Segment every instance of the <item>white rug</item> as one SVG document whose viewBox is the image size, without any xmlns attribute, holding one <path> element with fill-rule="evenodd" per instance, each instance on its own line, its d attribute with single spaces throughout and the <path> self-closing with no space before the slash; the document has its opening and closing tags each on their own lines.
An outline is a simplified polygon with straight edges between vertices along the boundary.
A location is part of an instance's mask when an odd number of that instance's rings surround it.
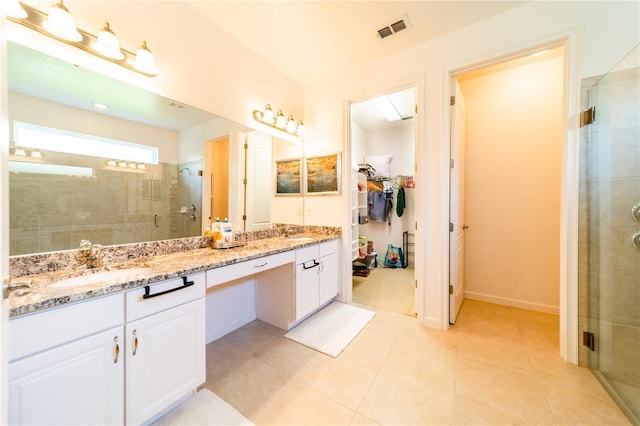
<svg viewBox="0 0 640 426">
<path fill-rule="evenodd" d="M 254 424 L 240 414 L 237 410 L 213 393 L 207 389 L 203 388 L 190 398 L 186 400 L 156 421 L 152 423 L 152 426 L 185 425 L 209 425 L 230 426 L 243 425 L 251 426 Z"/>
<path fill-rule="evenodd" d="M 331 356 L 336 357 L 342 352 L 374 316 L 375 312 L 338 302 L 333 302 L 288 332 L 285 337 Z"/>
</svg>

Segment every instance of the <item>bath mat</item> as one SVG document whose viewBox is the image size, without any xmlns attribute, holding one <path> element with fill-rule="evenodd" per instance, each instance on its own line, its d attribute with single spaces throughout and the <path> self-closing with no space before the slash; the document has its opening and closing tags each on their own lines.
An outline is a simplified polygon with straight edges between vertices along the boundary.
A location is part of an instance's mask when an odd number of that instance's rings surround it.
<svg viewBox="0 0 640 426">
<path fill-rule="evenodd" d="M 375 312 L 338 302 L 333 302 L 288 332 L 285 337 L 304 345 L 334 357 L 339 355 L 368 323 L 374 317 Z"/>
<path fill-rule="evenodd" d="M 153 426 L 184 425 L 223 425 L 227 426 L 243 425 L 251 426 L 254 424 L 240 414 L 237 410 L 213 393 L 204 387 L 194 395 L 151 424 Z"/>
</svg>

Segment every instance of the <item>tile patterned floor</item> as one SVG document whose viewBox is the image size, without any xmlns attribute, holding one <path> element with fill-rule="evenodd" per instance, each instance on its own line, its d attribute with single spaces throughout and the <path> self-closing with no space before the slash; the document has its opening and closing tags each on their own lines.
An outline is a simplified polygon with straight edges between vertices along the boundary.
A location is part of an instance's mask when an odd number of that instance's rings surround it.
<svg viewBox="0 0 640 426">
<path fill-rule="evenodd" d="M 400 313 L 408 315 L 415 315 L 414 302 L 414 291 L 415 273 L 414 268 L 389 268 L 379 267 L 372 270 L 368 277 L 360 277 L 354 276 L 352 280 L 353 286 L 353 302 L 371 307 L 383 309 L 388 311 Z"/>
<path fill-rule="evenodd" d="M 429 425 L 529 424 L 596 425 L 623 425 L 631 424 L 587 369 L 564 363 L 558 353 L 558 316 L 469 300 L 465 300 L 456 325 L 446 332 L 420 326 L 413 317 L 376 307 L 366 306 L 378 313 L 338 358 L 330 357 L 284 338 L 284 331 L 260 321 L 255 321 L 207 345 L 207 387 L 226 401 L 257 425 Z"/>
</svg>

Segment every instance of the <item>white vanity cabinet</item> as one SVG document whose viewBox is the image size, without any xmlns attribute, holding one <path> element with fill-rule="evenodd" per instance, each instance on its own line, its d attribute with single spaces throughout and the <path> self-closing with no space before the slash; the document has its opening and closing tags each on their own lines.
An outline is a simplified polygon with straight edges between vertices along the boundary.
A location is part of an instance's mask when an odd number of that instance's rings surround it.
<svg viewBox="0 0 640 426">
<path fill-rule="evenodd" d="M 139 424 L 147 422 L 160 414 L 193 391 L 206 380 L 205 337 L 205 273 L 200 273 L 139 288 L 126 293 L 126 420 L 127 424 Z"/>
<path fill-rule="evenodd" d="M 338 266 L 338 240 L 321 243 L 296 250 L 295 299 L 296 322 L 313 312 L 336 296 L 338 292 L 339 273 Z"/>
<path fill-rule="evenodd" d="M 93 425 L 124 424 L 124 339 L 123 335 L 124 307 L 123 295 L 119 294 L 11 319 L 9 329 L 9 425 L 31 424 L 54 425 Z"/>
</svg>

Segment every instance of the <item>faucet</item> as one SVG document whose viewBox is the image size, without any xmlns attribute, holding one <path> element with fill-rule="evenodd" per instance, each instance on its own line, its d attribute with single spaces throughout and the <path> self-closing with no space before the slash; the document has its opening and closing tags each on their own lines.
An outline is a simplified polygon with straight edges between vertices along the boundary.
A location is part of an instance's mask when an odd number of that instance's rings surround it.
<svg viewBox="0 0 640 426">
<path fill-rule="evenodd" d="M 98 244 L 93 244 L 88 240 L 81 240 L 78 252 L 76 254 L 76 259 L 78 263 L 73 269 L 89 269 L 103 266 L 103 262 L 102 245 Z"/>
</svg>

